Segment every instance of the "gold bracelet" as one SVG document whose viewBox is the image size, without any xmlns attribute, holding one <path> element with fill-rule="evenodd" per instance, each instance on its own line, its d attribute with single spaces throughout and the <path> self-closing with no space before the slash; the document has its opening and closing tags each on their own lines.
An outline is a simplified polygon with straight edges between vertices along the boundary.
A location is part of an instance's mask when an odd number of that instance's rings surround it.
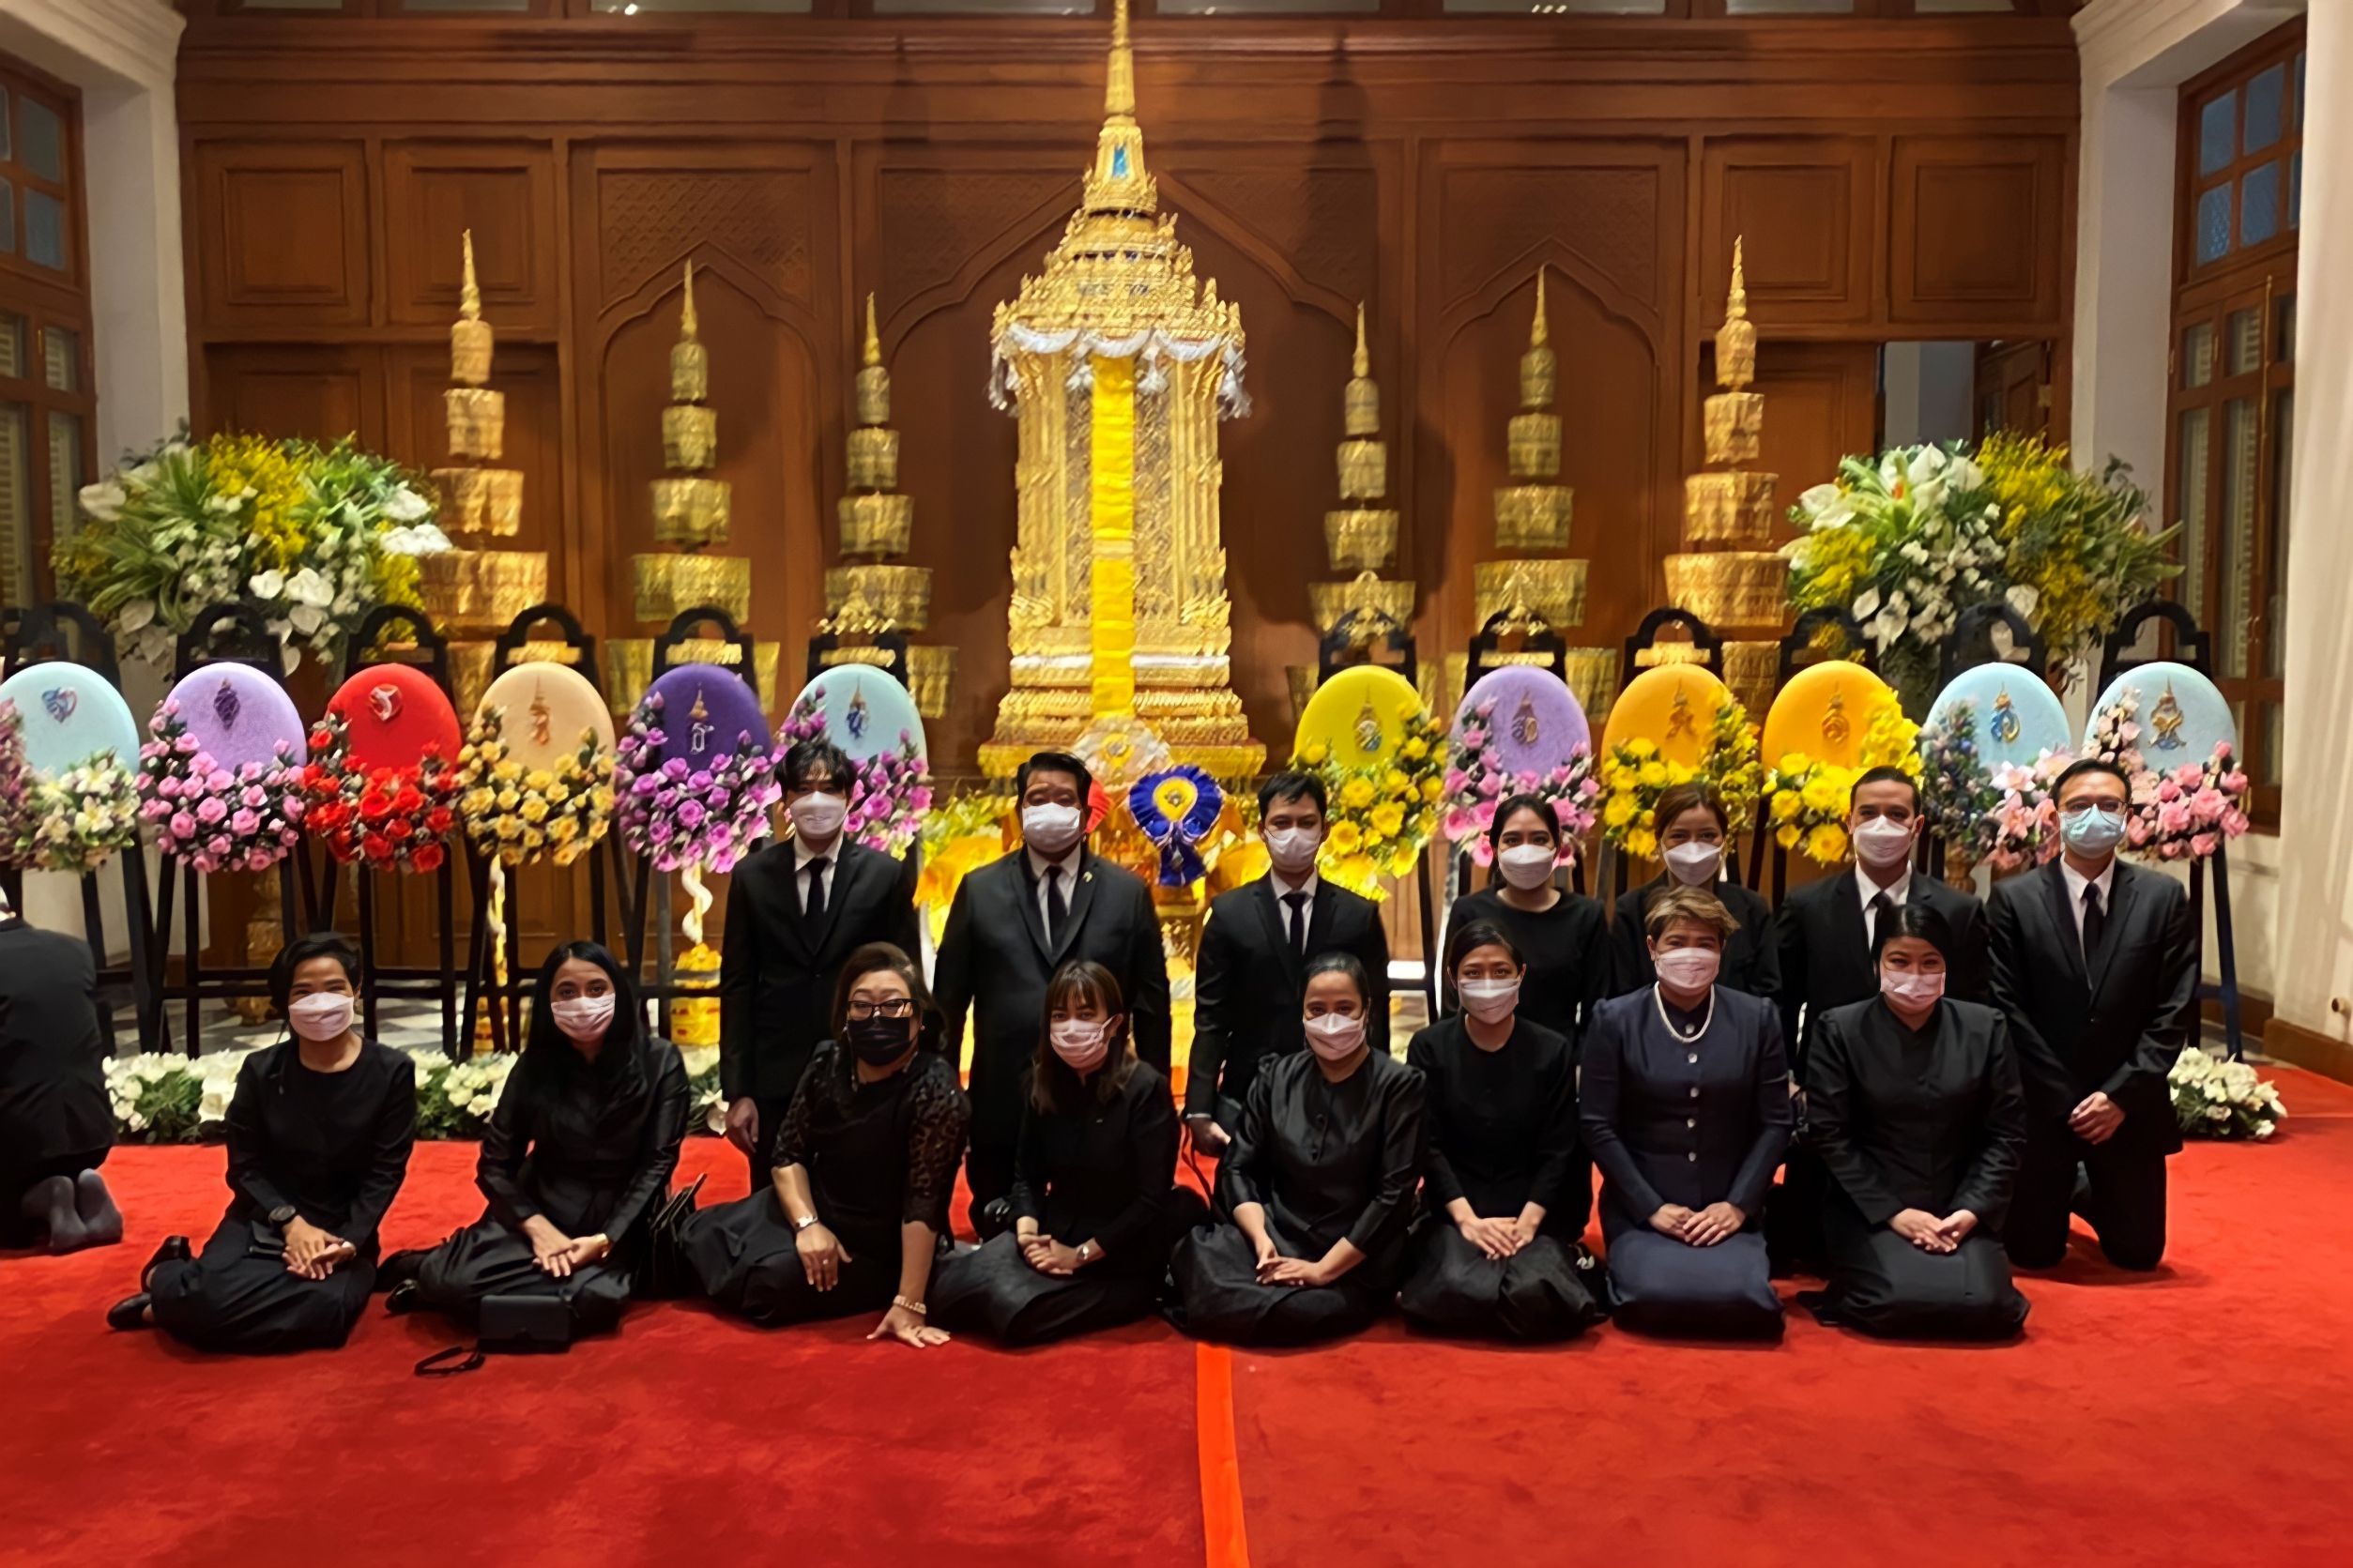
<svg viewBox="0 0 2353 1568">
<path fill-rule="evenodd" d="M 894 1308 L 907 1310 L 923 1317 L 927 1317 L 927 1308 L 924 1303 L 909 1300 L 903 1295 L 894 1295 L 893 1304 Z"/>
</svg>

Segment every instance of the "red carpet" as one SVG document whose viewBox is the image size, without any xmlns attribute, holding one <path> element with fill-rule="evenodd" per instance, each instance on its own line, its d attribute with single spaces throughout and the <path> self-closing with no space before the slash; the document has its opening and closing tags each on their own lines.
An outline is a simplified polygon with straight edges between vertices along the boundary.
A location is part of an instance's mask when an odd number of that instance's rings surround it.
<svg viewBox="0 0 2353 1568">
<path fill-rule="evenodd" d="M 637 1309 L 618 1338 L 439 1383 L 412 1378 L 409 1364 L 455 1336 L 435 1321 L 369 1317 L 344 1352 L 255 1362 L 200 1359 L 152 1334 L 110 1335 L 99 1316 L 164 1232 L 206 1233 L 223 1201 L 218 1149 L 121 1149 L 108 1166 L 133 1228 L 126 1246 L 66 1258 L 0 1256 L 0 1562 L 174 1564 L 778 1561 L 786 1564 L 1293 1565 L 1634 1563 L 2242 1563 L 2341 1560 L 2353 1517 L 2353 1090 L 2284 1071 L 2289 1132 L 2270 1148 L 2195 1147 L 2175 1164 L 2174 1260 L 2155 1279 L 2129 1280 L 2085 1256 L 2024 1284 L 2036 1306 L 2024 1345 L 1990 1351 L 1875 1345 L 1795 1318 L 1781 1347 L 1739 1350 L 1641 1342 L 1609 1330 L 1572 1348 L 1519 1352 L 1415 1340 L 1395 1327 L 1316 1352 L 1202 1354 L 1160 1326 L 1019 1356 L 960 1342 L 928 1353 L 861 1342 L 869 1323 L 766 1333 L 678 1304 Z M 474 1213 L 468 1146 L 425 1146 L 387 1232 L 391 1244 L 418 1244 Z M 692 1143 L 689 1168 L 714 1170 L 713 1196 L 741 1191 L 741 1160 L 711 1139 Z"/>
</svg>

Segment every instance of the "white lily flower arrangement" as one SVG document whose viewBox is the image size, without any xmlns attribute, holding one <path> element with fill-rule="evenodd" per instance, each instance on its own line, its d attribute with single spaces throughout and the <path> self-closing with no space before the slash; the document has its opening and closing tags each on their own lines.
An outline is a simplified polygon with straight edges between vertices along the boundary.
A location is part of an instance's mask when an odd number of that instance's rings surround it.
<svg viewBox="0 0 2353 1568">
<path fill-rule="evenodd" d="M 2242 1060 L 2232 1060 L 2195 1045 L 2181 1052 L 2167 1078 L 2177 1120 L 2186 1136 L 2220 1139 L 2265 1140 L 2273 1136 L 2287 1113 L 2273 1083 L 2261 1078 L 2254 1067 Z"/>
</svg>

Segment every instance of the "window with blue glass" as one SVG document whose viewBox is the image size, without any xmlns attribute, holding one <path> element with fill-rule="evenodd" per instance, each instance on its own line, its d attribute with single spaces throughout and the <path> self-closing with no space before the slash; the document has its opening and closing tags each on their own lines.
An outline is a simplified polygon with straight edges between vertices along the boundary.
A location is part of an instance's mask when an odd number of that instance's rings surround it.
<svg viewBox="0 0 2353 1568">
<path fill-rule="evenodd" d="M 2295 233 L 2300 223 L 2305 50 L 2299 23 L 2285 32 L 2258 43 L 2243 64 L 2230 62 L 2185 90 L 2182 140 L 2186 221 L 2181 236 L 2192 270 L 2210 270 L 2230 266 L 2244 252 L 2276 248 Z"/>
</svg>

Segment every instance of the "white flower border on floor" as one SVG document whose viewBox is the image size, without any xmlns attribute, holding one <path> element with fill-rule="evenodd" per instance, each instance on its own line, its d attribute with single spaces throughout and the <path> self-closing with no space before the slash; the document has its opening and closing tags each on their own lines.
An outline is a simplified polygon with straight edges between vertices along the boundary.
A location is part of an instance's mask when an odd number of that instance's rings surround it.
<svg viewBox="0 0 2353 1568">
<path fill-rule="evenodd" d="M 222 1051 L 192 1059 L 182 1055 L 153 1053 L 107 1059 L 104 1069 L 120 1142 L 130 1143 L 195 1143 L 220 1140 L 240 1066 L 252 1050 Z M 516 1058 L 509 1053 L 453 1061 L 434 1048 L 410 1050 L 418 1069 L 418 1137 L 429 1140 L 479 1140 Z M 724 1130 L 725 1104 L 720 1092 L 717 1047 L 680 1047 L 681 1059 L 690 1079 L 690 1125 L 715 1135 Z"/>
<path fill-rule="evenodd" d="M 2194 1045 L 2181 1052 L 2167 1078 L 2178 1123 L 2186 1135 L 2217 1139 L 2270 1139 L 2280 1122 L 2287 1114 L 2273 1083 L 2261 1078 L 2253 1065 L 2243 1061 L 2234 1061 Z"/>
</svg>

